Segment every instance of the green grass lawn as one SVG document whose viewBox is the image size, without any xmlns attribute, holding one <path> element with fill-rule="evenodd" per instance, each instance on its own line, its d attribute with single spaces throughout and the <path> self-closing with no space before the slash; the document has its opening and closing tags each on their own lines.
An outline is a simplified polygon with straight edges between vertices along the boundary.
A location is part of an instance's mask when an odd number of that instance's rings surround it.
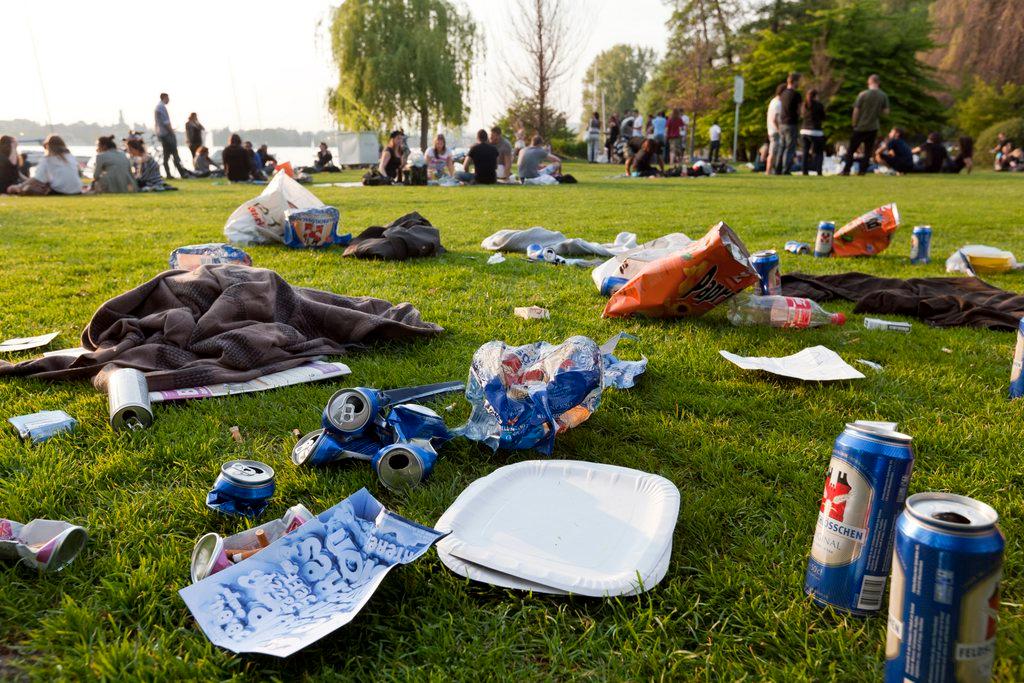
<svg viewBox="0 0 1024 683">
<path fill-rule="evenodd" d="M 736 229 L 751 250 L 782 246 L 787 239 L 812 241 L 818 220 L 843 222 L 885 202 L 897 201 L 905 221 L 889 251 L 871 260 L 819 260 L 782 253 L 782 271 L 834 273 L 852 270 L 902 277 L 942 274 L 945 256 L 965 243 L 988 243 L 1024 254 L 1023 178 L 983 174 L 961 177 L 768 178 L 747 174 L 709 179 L 625 180 L 605 166 L 574 165 L 580 185 L 549 188 L 312 188 L 319 197 L 341 209 L 343 227 L 355 232 L 417 209 L 441 229 L 446 256 L 398 264 L 344 260 L 338 251 L 296 251 L 279 245 L 250 248 L 255 265 L 276 270 L 293 284 L 411 303 L 446 332 L 435 340 L 379 347 L 348 356 L 350 380 L 156 408 L 156 423 L 142 434 L 113 433 L 106 422 L 107 399 L 86 382 L 59 384 L 20 379 L 0 380 L 0 417 L 62 407 L 79 420 L 78 431 L 38 447 L 23 446 L 8 428 L 0 440 L 0 517 L 64 519 L 87 526 L 91 539 L 79 559 L 58 575 L 39 575 L 22 567 L 0 564 L 0 679 L 220 680 L 264 677 L 282 680 L 356 679 L 879 680 L 884 664 L 885 617 L 849 618 L 811 604 L 801 589 L 830 446 L 848 420 L 890 419 L 915 438 L 917 460 L 910 491 L 954 491 L 994 505 L 1007 540 L 995 677 L 1006 681 L 1024 678 L 1024 403 L 1005 400 L 1014 336 L 980 329 L 933 330 L 917 320 L 910 335 L 864 330 L 861 316 L 851 316 L 846 327 L 803 331 L 733 328 L 719 309 L 698 320 L 604 320 L 603 303 L 586 270 L 527 263 L 520 255 L 491 267 L 479 241 L 497 229 L 540 225 L 603 242 L 628 229 L 646 240 L 677 230 L 696 238 L 721 219 Z M 502 465 L 539 456 L 529 452 L 495 454 L 460 440 L 447 446 L 429 483 L 403 496 L 387 492 L 364 463 L 300 471 L 289 462 L 293 428 L 314 429 L 327 398 L 342 385 L 389 387 L 465 378 L 473 351 L 491 339 L 518 344 L 582 334 L 600 341 L 624 329 L 642 341 L 620 347 L 622 357 L 649 356 L 649 369 L 632 391 L 608 393 L 590 421 L 557 439 L 554 457 L 623 465 L 664 475 L 680 487 L 682 503 L 667 577 L 640 597 L 605 600 L 526 595 L 468 582 L 445 569 L 433 551 L 412 565 L 395 568 L 353 623 L 289 659 L 233 655 L 209 644 L 176 592 L 188 583 L 192 543 L 203 532 L 235 533 L 248 524 L 207 510 L 204 499 L 222 461 L 255 458 L 277 468 L 277 491 L 264 521 L 298 502 L 318 512 L 364 486 L 398 514 L 431 525 L 469 483 Z M 187 180 L 176 194 L 0 200 L 0 338 L 61 331 L 51 348 L 73 346 L 98 305 L 164 270 L 173 247 L 220 240 L 226 215 L 260 188 Z M 741 371 L 718 356 L 719 348 L 747 355 L 786 355 L 816 344 L 828 345 L 850 362 L 862 357 L 885 366 L 860 381 L 818 385 Z M 910 226 L 933 225 L 933 265 L 909 266 Z M 532 303 L 551 309 L 550 321 L 523 321 L 511 309 Z M 995 285 L 1021 291 L 1024 274 L 990 277 Z M 460 397 L 446 419 L 454 426 L 469 414 Z M 232 442 L 230 426 L 239 424 L 245 443 Z"/>
</svg>

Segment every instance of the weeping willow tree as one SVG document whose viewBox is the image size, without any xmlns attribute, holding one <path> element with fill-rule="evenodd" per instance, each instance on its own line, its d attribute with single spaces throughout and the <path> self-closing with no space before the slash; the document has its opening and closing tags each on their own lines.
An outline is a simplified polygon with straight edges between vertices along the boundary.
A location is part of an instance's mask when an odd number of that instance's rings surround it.
<svg viewBox="0 0 1024 683">
<path fill-rule="evenodd" d="M 328 108 L 341 125 L 350 129 L 382 130 L 408 122 L 419 122 L 421 148 L 427 148 L 431 124 L 462 125 L 470 111 L 467 103 L 473 57 L 478 50 L 478 32 L 473 20 L 448 0 L 347 0 L 333 10 L 330 26 L 332 56 L 338 71 L 338 85 L 328 92 Z"/>
</svg>

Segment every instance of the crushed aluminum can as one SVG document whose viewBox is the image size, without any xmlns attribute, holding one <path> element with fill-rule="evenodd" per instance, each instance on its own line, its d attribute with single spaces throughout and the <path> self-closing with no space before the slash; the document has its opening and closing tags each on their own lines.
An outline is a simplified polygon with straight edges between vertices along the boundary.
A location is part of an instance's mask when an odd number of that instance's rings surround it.
<svg viewBox="0 0 1024 683">
<path fill-rule="evenodd" d="M 372 464 L 381 482 L 390 490 L 399 490 L 419 485 L 429 477 L 437 459 L 437 454 L 428 441 L 417 440 L 412 442 L 392 444 L 380 450 L 373 459 Z"/>
<path fill-rule="evenodd" d="M 911 332 L 911 323 L 898 321 L 889 321 L 880 319 L 864 317 L 864 325 L 865 329 L 878 330 L 895 331 L 905 333 Z"/>
<path fill-rule="evenodd" d="M 541 261 L 550 263 L 561 264 L 565 263 L 565 259 L 559 256 L 552 247 L 545 247 L 539 244 L 531 244 L 527 246 L 526 252 L 527 258 L 531 261 Z"/>
<path fill-rule="evenodd" d="M 22 440 L 27 440 L 34 444 L 41 443 L 61 433 L 73 431 L 77 425 L 77 421 L 61 409 L 53 411 L 42 411 L 26 415 L 12 417 L 7 419 L 17 431 L 19 436 Z"/>
<path fill-rule="evenodd" d="M 214 532 L 206 533 L 197 540 L 191 558 L 191 576 L 193 584 L 235 564 L 232 555 L 243 555 L 245 559 L 314 518 L 314 516 L 305 506 L 298 504 L 288 509 L 283 517 L 265 523 L 253 528 L 225 538 Z"/>
<path fill-rule="evenodd" d="M 750 256 L 750 262 L 758 277 L 758 281 L 754 286 L 755 293 L 762 295 L 782 295 L 782 288 L 780 266 L 780 257 L 775 249 L 756 252 Z"/>
<path fill-rule="evenodd" d="M 463 390 L 466 385 L 462 382 L 445 382 L 383 391 L 367 387 L 357 387 L 338 391 L 329 400 L 322 414 L 322 426 L 327 430 L 343 436 L 352 436 L 367 432 L 375 425 L 379 426 L 383 423 L 385 410 L 392 406 L 446 393 Z"/>
<path fill-rule="evenodd" d="M 81 527 L 64 521 L 39 519 L 23 524 L 8 519 L 0 519 L 0 560 L 20 561 L 39 570 L 52 572 L 59 571 L 72 562 L 84 546 L 88 537 L 86 531 Z"/>
<path fill-rule="evenodd" d="M 345 436 L 336 434 L 321 427 L 301 437 L 291 451 L 291 461 L 298 466 L 319 466 L 344 459 L 370 460 L 383 444 L 371 435 Z"/>
<path fill-rule="evenodd" d="M 788 252 L 799 255 L 802 254 L 811 254 L 811 246 L 809 243 L 792 240 L 785 242 L 784 249 Z"/>
<path fill-rule="evenodd" d="M 524 319 L 538 319 L 545 320 L 550 319 L 550 312 L 545 308 L 537 306 L 529 306 L 527 307 L 514 307 L 514 313 L 515 315 Z"/>
<path fill-rule="evenodd" d="M 226 514 L 254 517 L 259 516 L 266 508 L 275 489 L 275 474 L 273 468 L 261 462 L 250 460 L 232 460 L 222 465 L 221 471 L 208 494 L 206 504 L 210 508 Z"/>
<path fill-rule="evenodd" d="M 138 370 L 130 368 L 119 368 L 110 373 L 108 380 L 109 421 L 114 430 L 137 430 L 149 427 L 154 422 L 147 382 L 144 374 Z"/>
</svg>

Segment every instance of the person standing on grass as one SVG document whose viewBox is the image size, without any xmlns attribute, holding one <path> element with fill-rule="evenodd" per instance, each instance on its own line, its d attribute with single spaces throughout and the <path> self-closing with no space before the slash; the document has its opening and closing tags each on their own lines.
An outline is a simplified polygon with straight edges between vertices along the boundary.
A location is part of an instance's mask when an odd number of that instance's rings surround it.
<svg viewBox="0 0 1024 683">
<path fill-rule="evenodd" d="M 620 128 L 618 116 L 613 113 L 608 122 L 608 128 L 605 142 L 606 156 L 607 163 L 613 163 L 614 149 L 620 133 Z"/>
<path fill-rule="evenodd" d="M 781 110 L 779 116 L 781 139 L 783 150 L 779 167 L 777 173 L 783 175 L 789 175 L 793 168 L 796 150 L 799 138 L 801 97 L 797 90 L 801 76 L 799 72 L 791 72 L 787 78 L 786 87 L 779 97 Z"/>
<path fill-rule="evenodd" d="M 601 123 L 600 118 L 597 112 L 593 112 L 592 116 L 588 124 L 587 133 L 587 143 L 588 163 L 592 164 L 597 162 L 598 150 L 600 146 Z"/>
<path fill-rule="evenodd" d="M 668 155 L 667 142 L 667 119 L 665 111 L 660 111 L 651 119 L 652 138 L 656 144 L 658 163 L 663 165 L 665 159 Z"/>
<path fill-rule="evenodd" d="M 190 152 L 191 158 L 194 160 L 199 147 L 203 146 L 203 140 L 205 128 L 198 120 L 196 112 L 191 112 L 185 126 L 186 139 Z"/>
<path fill-rule="evenodd" d="M 711 163 L 715 163 L 719 160 L 722 129 L 715 121 L 709 129 L 710 150 L 709 155 L 709 160 Z"/>
<path fill-rule="evenodd" d="M 786 88 L 786 83 L 777 86 L 775 95 L 768 104 L 766 120 L 769 142 L 769 154 L 765 172 L 766 176 L 774 174 L 777 166 L 781 167 L 782 145 L 780 126 L 781 105 L 780 96 Z"/>
<path fill-rule="evenodd" d="M 684 124 L 678 108 L 673 108 L 671 115 L 667 120 L 666 129 L 666 140 L 668 148 L 668 160 L 670 164 L 677 165 L 681 165 L 683 157 L 682 151 L 683 147 L 683 132 Z"/>
<path fill-rule="evenodd" d="M 864 175 L 867 171 L 867 161 L 872 154 L 880 125 L 880 118 L 889 116 L 890 106 L 888 95 L 880 89 L 880 78 L 876 73 L 868 77 L 868 88 L 860 93 L 855 102 L 852 115 L 852 126 L 853 130 L 846 156 L 842 175 L 849 175 L 853 163 L 854 155 L 862 145 L 864 149 L 865 162 L 859 170 L 859 175 Z"/>
<path fill-rule="evenodd" d="M 172 157 L 180 176 L 184 178 L 188 176 L 188 171 L 182 166 L 178 150 L 176 137 L 166 105 L 169 103 L 169 95 L 161 92 L 159 101 L 154 110 L 154 128 L 163 150 L 163 163 L 166 177 L 171 179 L 170 162 Z"/>
<path fill-rule="evenodd" d="M 807 176 L 810 171 L 815 171 L 819 177 L 822 173 L 825 143 L 823 128 L 826 112 L 824 105 L 819 101 L 817 89 L 809 89 L 805 96 L 801 111 L 801 122 L 802 126 L 800 131 L 803 153 L 802 173 Z"/>
</svg>

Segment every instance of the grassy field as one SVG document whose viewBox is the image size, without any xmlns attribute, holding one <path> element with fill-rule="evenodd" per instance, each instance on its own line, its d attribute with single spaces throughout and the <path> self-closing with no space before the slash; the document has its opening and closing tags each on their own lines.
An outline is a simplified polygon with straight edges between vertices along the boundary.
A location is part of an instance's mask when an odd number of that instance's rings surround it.
<svg viewBox="0 0 1024 683">
<path fill-rule="evenodd" d="M 374 348 L 344 358 L 353 371 L 349 382 L 295 387 L 249 396 L 157 407 L 154 427 L 138 434 L 112 433 L 106 422 L 106 398 L 86 383 L 51 384 L 21 379 L 0 380 L 0 417 L 62 407 L 81 422 L 76 432 L 39 447 L 24 447 L 8 429 L 0 440 L 0 517 L 65 519 L 84 525 L 92 536 L 82 555 L 61 574 L 41 576 L 22 567 L 0 564 L 0 679 L 398 680 L 879 680 L 884 662 L 885 618 L 851 619 L 810 604 L 801 589 L 831 441 L 854 419 L 892 420 L 916 439 L 917 462 L 910 491 L 942 490 L 975 496 L 999 510 L 1007 544 L 995 677 L 1005 681 L 1024 679 L 1024 403 L 1005 400 L 1013 345 L 1011 334 L 970 329 L 934 330 L 916 320 L 909 335 L 864 330 L 858 315 L 843 328 L 802 331 L 733 328 L 719 309 L 698 320 L 603 320 L 601 298 L 586 270 L 533 264 L 518 256 L 491 267 L 479 241 L 497 229 L 539 225 L 603 242 L 628 229 L 646 240 L 677 229 L 697 238 L 719 219 L 732 225 L 751 249 L 780 248 L 787 239 L 812 240 L 819 219 L 847 220 L 884 202 L 897 201 L 906 221 L 890 251 L 872 260 L 844 261 L 782 255 L 782 270 L 827 273 L 855 270 L 894 276 L 942 275 L 944 257 L 964 243 L 985 243 L 1024 253 L 1021 178 L 980 174 L 968 177 L 767 178 L 747 174 L 709 179 L 625 180 L 603 167 L 576 165 L 580 185 L 551 188 L 312 188 L 323 200 L 340 208 L 344 227 L 355 232 L 417 209 L 440 228 L 447 255 L 395 265 L 342 259 L 339 252 L 303 252 L 270 245 L 250 249 L 256 265 L 276 270 L 293 284 L 412 303 L 447 331 L 435 340 Z M 277 468 L 277 492 L 264 520 L 299 502 L 318 512 L 365 485 L 394 512 L 432 524 L 467 484 L 504 464 L 535 457 L 532 453 L 492 453 L 462 441 L 447 446 L 429 483 L 403 497 L 385 491 L 364 464 L 300 471 L 288 462 L 293 428 L 314 429 L 327 397 L 346 384 L 388 387 L 465 378 L 473 351 L 492 338 L 518 344 L 583 334 L 600 341 L 624 329 L 642 341 L 620 347 L 623 357 L 649 356 L 649 369 L 632 391 L 608 393 L 592 420 L 559 438 L 553 456 L 623 465 L 661 474 L 677 484 L 683 496 L 668 575 L 653 591 L 638 597 L 607 600 L 526 595 L 468 582 L 447 571 L 432 551 L 416 563 L 395 569 L 354 622 L 290 659 L 233 655 L 209 644 L 175 591 L 189 583 L 189 557 L 195 537 L 210 530 L 230 535 L 248 525 L 207 510 L 204 498 L 222 462 L 241 456 L 265 461 Z M 52 348 L 71 347 L 99 304 L 163 271 L 173 247 L 220 239 L 227 214 L 259 188 L 190 180 L 170 194 L 42 199 L 0 198 L 0 338 L 61 331 Z M 828 345 L 849 361 L 864 358 L 885 366 L 860 381 L 820 385 L 743 372 L 718 356 L 719 348 L 747 355 L 785 355 L 816 344 Z M 909 226 L 934 225 L 933 265 L 908 265 Z M 549 307 L 551 321 L 524 321 L 511 315 L 514 305 Z M 991 277 L 994 284 L 1020 292 L 1024 274 Z M 448 424 L 464 421 L 469 406 L 460 398 Z M 228 429 L 239 424 L 245 443 L 232 442 Z"/>
</svg>

